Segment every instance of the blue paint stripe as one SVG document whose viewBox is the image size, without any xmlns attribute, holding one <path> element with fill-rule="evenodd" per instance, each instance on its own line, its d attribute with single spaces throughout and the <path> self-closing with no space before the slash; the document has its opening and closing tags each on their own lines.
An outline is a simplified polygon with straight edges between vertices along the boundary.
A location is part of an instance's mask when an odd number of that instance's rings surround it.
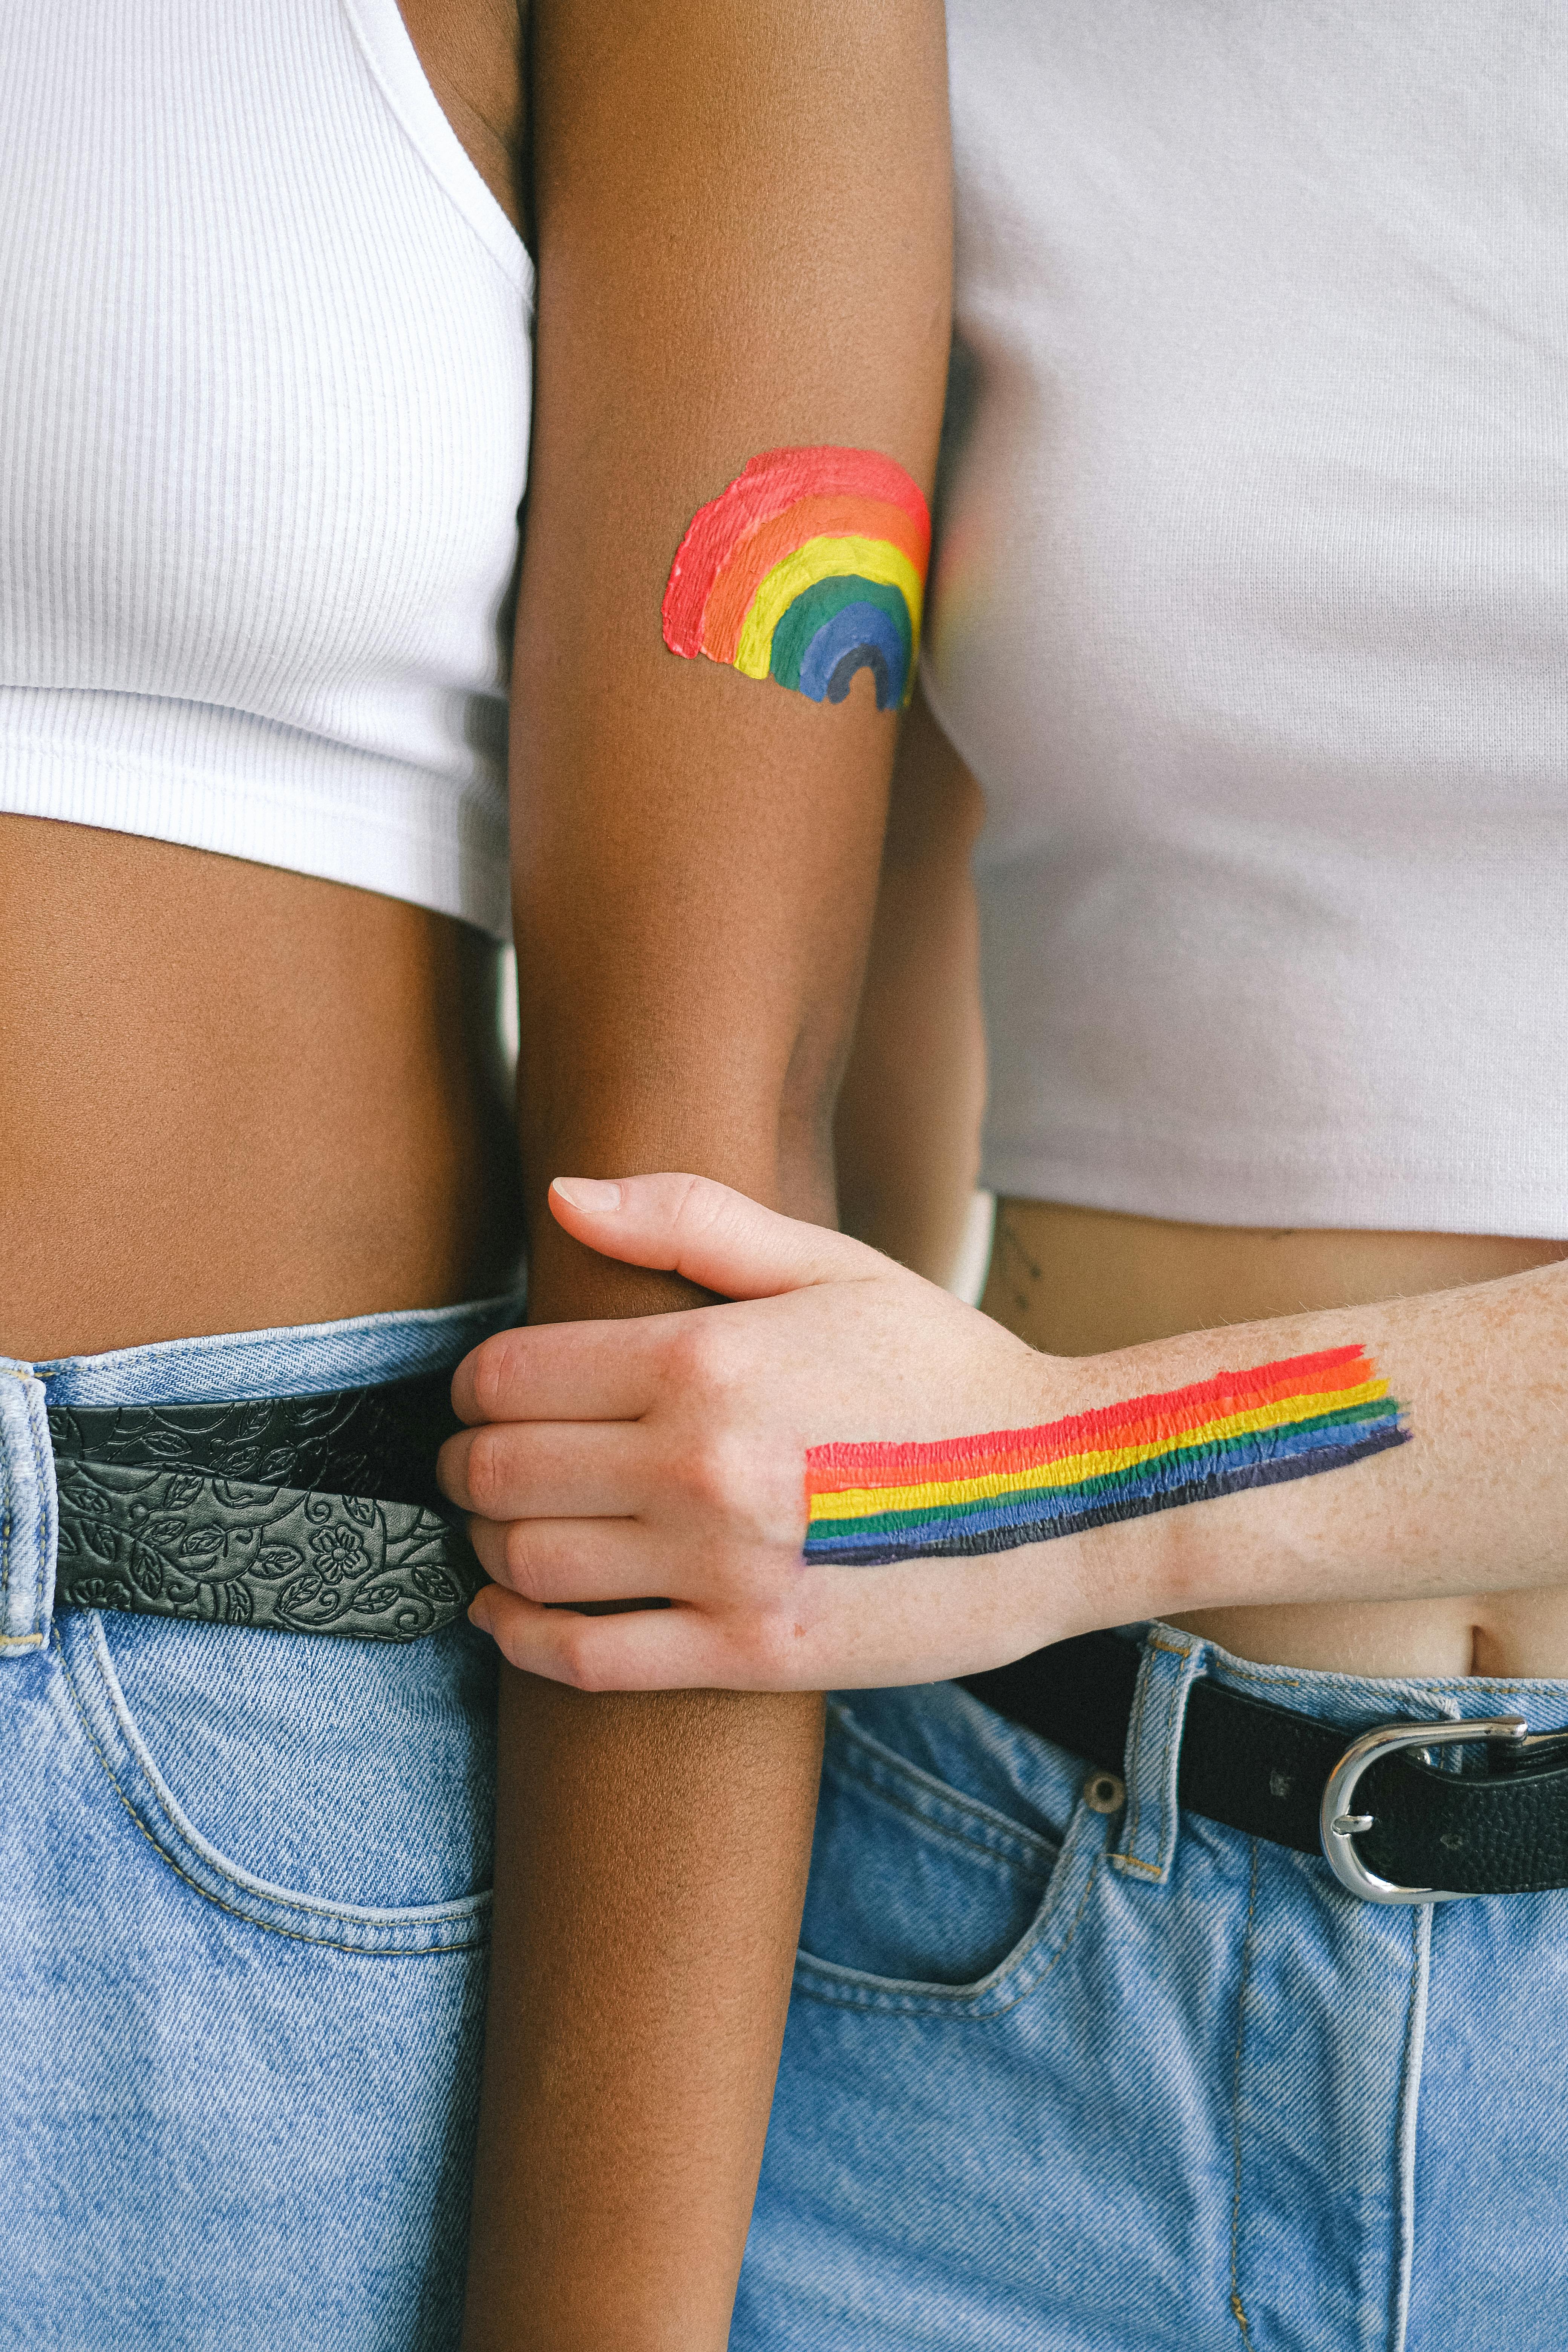
<svg viewBox="0 0 1568 2352">
<path fill-rule="evenodd" d="M 813 1529 L 805 1545 L 805 1559 L 838 1564 L 887 1564 L 910 1559 L 984 1555 L 1047 1540 L 1189 1503 L 1310 1475 L 1349 1465 L 1407 1442 L 1409 1433 L 1395 1422 L 1353 1440 L 1225 1468 L 1153 1491 L 1106 1499 L 1059 1513 L 996 1514 L 965 1532 L 944 1532 L 929 1526 L 900 1536 L 876 1536 L 864 1521 L 854 1522 L 848 1538 L 822 1542 Z"/>
</svg>

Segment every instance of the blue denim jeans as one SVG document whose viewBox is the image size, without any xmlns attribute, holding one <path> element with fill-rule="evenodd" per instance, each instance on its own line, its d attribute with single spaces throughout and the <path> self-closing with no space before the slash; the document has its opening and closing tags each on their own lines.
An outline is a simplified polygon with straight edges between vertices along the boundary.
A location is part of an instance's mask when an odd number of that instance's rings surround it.
<svg viewBox="0 0 1568 2352">
<path fill-rule="evenodd" d="M 831 1710 L 823 1799 L 784 2056 L 731 2337 L 735 2352 L 1561 2352 L 1568 2334 L 1568 1892 L 1415 1907 L 1370 1907 L 1342 1890 L 1321 1860 L 1244 1836 L 1174 1805 L 1175 1748 L 1191 1680 L 1202 1674 L 1358 1732 L 1380 1721 L 1523 1713 L 1535 1731 L 1568 1726 L 1568 1682 L 1380 1681 L 1253 1665 L 1166 1627 L 1128 1762 L 1126 1805 L 1110 1816 L 1089 1804 L 1085 1762 L 1014 1726 L 956 1686 L 845 1694 Z"/>
<path fill-rule="evenodd" d="M 182 2352 L 430 2352 L 458 2343 L 486 1969 L 494 1750 L 494 1650 L 465 1624 L 406 1647 L 73 1610 L 51 1616 L 53 1500 L 44 1403 L 177 1402 L 317 1392 L 444 1368 L 520 1312 L 514 1301 L 152 1346 L 33 1367 L 0 1360 L 0 2347 L 8 2352 L 179 2347 Z"/>
</svg>

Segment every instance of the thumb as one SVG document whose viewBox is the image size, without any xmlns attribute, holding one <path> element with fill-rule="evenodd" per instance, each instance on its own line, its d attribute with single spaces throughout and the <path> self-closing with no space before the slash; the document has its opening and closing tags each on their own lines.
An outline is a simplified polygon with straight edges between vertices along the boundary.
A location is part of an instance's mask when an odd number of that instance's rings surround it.
<svg viewBox="0 0 1568 2352">
<path fill-rule="evenodd" d="M 868 1247 L 831 1231 L 769 1210 L 742 1193 L 704 1177 L 663 1172 L 614 1181 L 559 1177 L 550 1186 L 549 1205 L 559 1225 L 588 1246 L 609 1257 L 647 1268 L 676 1273 L 730 1299 L 760 1298 L 831 1280 L 854 1280 L 885 1269 L 887 1262 Z"/>
</svg>

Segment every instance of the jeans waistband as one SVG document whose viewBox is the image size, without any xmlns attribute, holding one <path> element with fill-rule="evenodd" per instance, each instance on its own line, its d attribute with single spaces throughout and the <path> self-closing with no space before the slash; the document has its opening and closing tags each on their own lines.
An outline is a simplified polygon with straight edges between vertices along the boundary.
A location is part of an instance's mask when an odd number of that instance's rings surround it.
<svg viewBox="0 0 1568 2352">
<path fill-rule="evenodd" d="M 1339 1726 L 1354 1735 L 1380 1719 L 1460 1720 L 1512 1712 L 1529 1716 L 1533 1727 L 1544 1731 L 1568 1727 L 1568 1678 L 1463 1675 L 1380 1677 L 1248 1661 L 1193 1633 L 1154 1622 L 1120 1630 L 1141 1642 L 1154 1634 L 1190 1662 L 1191 1669 L 1250 1696 Z"/>
<path fill-rule="evenodd" d="M 1349 1740 L 1377 1725 L 1396 1721 L 1452 1722 L 1508 1714 L 1526 1717 L 1532 1733 L 1568 1727 L 1568 1679 L 1545 1677 L 1374 1677 L 1245 1661 L 1190 1631 L 1154 1622 L 1119 1630 L 1142 1644 L 1142 1660 L 1127 1742 L 1125 1768 L 1126 1805 L 1111 1866 L 1160 1885 L 1168 1879 L 1179 1837 L 1179 1761 L 1188 1702 L 1194 1683 L 1205 1677 L 1249 1697 L 1342 1727 Z M 1449 1769 L 1460 1769 L 1460 1751 L 1439 1751 Z"/>
<path fill-rule="evenodd" d="M 58 1527 L 55 1470 L 47 1417 L 49 1404 L 73 1407 L 235 1402 L 261 1398 L 310 1396 L 454 1368 L 480 1339 L 521 1319 L 522 1300 L 510 1295 L 443 1308 L 402 1310 L 295 1327 L 191 1337 L 32 1364 L 0 1357 L 0 1658 L 27 1654 L 47 1643 L 52 1617 Z"/>
</svg>

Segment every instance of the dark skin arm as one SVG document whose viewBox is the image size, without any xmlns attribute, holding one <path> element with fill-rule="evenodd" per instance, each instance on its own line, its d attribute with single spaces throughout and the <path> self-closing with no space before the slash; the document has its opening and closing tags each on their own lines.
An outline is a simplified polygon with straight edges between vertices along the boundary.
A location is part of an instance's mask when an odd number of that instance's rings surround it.
<svg viewBox="0 0 1568 2352">
<path fill-rule="evenodd" d="M 871 918 L 895 726 L 863 674 L 837 709 L 664 649 L 658 609 L 672 556 L 690 517 L 763 448 L 830 443 L 885 452 L 930 489 L 945 368 L 950 243 L 942 12 L 934 0 L 779 0 L 766 12 L 705 0 L 546 0 L 533 10 L 531 109 L 540 278 L 535 434 L 514 678 L 514 895 L 523 1028 L 520 1103 L 536 1321 L 647 1314 L 697 1296 L 673 1278 L 615 1265 L 565 1236 L 542 1206 L 552 1175 L 688 1166 L 823 1223 L 834 1219 L 830 1128 Z M 809 1849 L 820 1738 L 816 1698 L 702 1693 L 604 1697 L 508 1674 L 503 1693 L 495 1946 L 469 2274 L 468 2350 L 722 2347 L 762 2151 Z"/>
</svg>

